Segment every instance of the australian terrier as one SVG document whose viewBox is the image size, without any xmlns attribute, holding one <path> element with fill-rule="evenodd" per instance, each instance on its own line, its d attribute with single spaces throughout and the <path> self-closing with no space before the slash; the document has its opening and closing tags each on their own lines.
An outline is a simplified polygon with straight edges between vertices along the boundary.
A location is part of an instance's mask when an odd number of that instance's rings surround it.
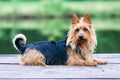
<svg viewBox="0 0 120 80">
<path fill-rule="evenodd" d="M 42 41 L 33 43 L 26 45 L 26 37 L 22 34 L 17 34 L 13 40 L 13 44 L 15 48 L 19 51 L 21 55 L 20 56 L 20 65 L 62 65 L 79 66 L 95 66 L 99 64 L 106 64 L 107 62 L 103 60 L 98 60 L 93 58 L 93 54 L 97 44 L 96 34 L 94 28 L 93 29 L 92 24 L 90 16 L 87 14 L 84 15 L 84 17 L 81 17 L 80 21 L 78 17 L 76 14 L 73 14 L 72 19 L 72 25 L 68 34 L 67 38 L 63 40 L 57 41 L 59 42 L 49 41 Z"/>
</svg>

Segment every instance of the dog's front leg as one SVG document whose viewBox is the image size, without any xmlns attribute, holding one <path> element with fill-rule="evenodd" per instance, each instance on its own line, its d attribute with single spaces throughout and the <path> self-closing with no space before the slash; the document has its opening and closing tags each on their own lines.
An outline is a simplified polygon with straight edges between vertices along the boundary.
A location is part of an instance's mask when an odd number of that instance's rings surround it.
<svg viewBox="0 0 120 80">
<path fill-rule="evenodd" d="M 70 48 L 68 48 L 67 51 L 68 58 L 67 63 L 67 65 L 74 66 L 85 66 L 85 62 L 82 58 L 81 55 L 75 52 Z"/>
<path fill-rule="evenodd" d="M 93 59 L 92 53 L 88 54 L 86 54 L 84 55 L 85 59 L 85 65 L 88 66 L 97 66 L 97 61 L 96 63 Z"/>
</svg>

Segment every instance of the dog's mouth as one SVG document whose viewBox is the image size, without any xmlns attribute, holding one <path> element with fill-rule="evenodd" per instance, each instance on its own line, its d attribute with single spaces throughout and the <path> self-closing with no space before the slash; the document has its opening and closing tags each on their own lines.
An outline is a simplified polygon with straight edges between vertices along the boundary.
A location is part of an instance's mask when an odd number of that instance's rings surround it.
<svg viewBox="0 0 120 80">
<path fill-rule="evenodd" d="M 79 39 L 77 40 L 79 43 L 83 43 L 87 41 L 87 39 Z"/>
<path fill-rule="evenodd" d="M 84 41 L 86 39 L 82 38 L 80 39 L 78 40 L 80 41 Z"/>
<path fill-rule="evenodd" d="M 83 37 L 79 37 L 78 40 L 79 41 L 85 41 L 87 40 Z"/>
</svg>

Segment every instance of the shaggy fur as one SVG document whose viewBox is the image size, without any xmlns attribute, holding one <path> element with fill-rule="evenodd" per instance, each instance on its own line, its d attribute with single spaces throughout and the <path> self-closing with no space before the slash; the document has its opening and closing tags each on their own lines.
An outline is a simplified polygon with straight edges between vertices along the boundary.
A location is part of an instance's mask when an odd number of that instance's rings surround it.
<svg viewBox="0 0 120 80">
<path fill-rule="evenodd" d="M 67 41 L 67 45 L 70 45 L 71 47 L 72 48 L 68 49 L 67 54 L 70 54 L 67 56 L 72 56 L 72 58 L 70 57 L 68 57 L 68 61 L 70 65 L 75 65 L 77 64 L 73 64 L 76 63 L 75 56 L 77 55 L 77 58 L 76 59 L 80 59 L 76 61 L 78 61 L 79 61 L 77 65 L 82 65 L 95 66 L 98 64 L 106 64 L 107 62 L 103 60 L 94 60 L 93 55 L 95 49 L 97 44 L 96 34 L 94 28 L 92 27 L 92 23 L 89 15 L 87 14 L 83 15 L 85 16 L 83 17 L 79 20 L 80 19 L 76 16 L 78 15 L 73 14 L 72 21 L 72 26 L 69 32 Z M 80 35 L 83 37 L 83 40 L 81 40 L 79 39 Z M 82 64 L 79 63 L 81 62 Z M 74 57 L 73 56 L 74 53 Z"/>
<path fill-rule="evenodd" d="M 57 42 L 49 41 L 42 41 L 33 43 L 26 45 L 25 46 L 26 41 L 26 37 L 22 34 L 18 34 L 13 40 L 13 44 L 15 48 L 19 51 L 21 55 L 20 58 L 20 64 L 23 65 L 62 65 L 79 66 L 96 66 L 98 64 L 106 64 L 107 62 L 103 60 L 98 60 L 93 58 L 93 54 L 95 50 L 97 43 L 96 34 L 94 28 L 92 26 L 92 22 L 90 16 L 87 14 L 85 14 L 79 21 L 79 19 L 76 14 L 73 14 L 72 19 L 72 25 L 69 31 L 67 38 L 65 40 L 61 40 Z"/>
<path fill-rule="evenodd" d="M 43 65 L 44 67 L 45 63 L 45 59 L 43 55 L 39 52 L 38 51 L 33 49 L 34 50 L 26 50 L 24 54 L 22 55 L 20 55 L 20 63 L 19 61 L 20 65 L 29 65 L 27 66 L 32 65 Z"/>
</svg>

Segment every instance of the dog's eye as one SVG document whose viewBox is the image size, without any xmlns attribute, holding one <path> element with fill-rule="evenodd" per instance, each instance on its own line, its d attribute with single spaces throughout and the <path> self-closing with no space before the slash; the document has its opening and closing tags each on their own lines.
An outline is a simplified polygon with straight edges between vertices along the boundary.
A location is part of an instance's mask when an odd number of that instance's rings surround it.
<svg viewBox="0 0 120 80">
<path fill-rule="evenodd" d="M 79 31 L 78 27 L 75 31 L 78 32 L 79 32 Z"/>
<path fill-rule="evenodd" d="M 83 28 L 84 31 L 88 31 L 88 29 L 87 28 Z"/>
</svg>

